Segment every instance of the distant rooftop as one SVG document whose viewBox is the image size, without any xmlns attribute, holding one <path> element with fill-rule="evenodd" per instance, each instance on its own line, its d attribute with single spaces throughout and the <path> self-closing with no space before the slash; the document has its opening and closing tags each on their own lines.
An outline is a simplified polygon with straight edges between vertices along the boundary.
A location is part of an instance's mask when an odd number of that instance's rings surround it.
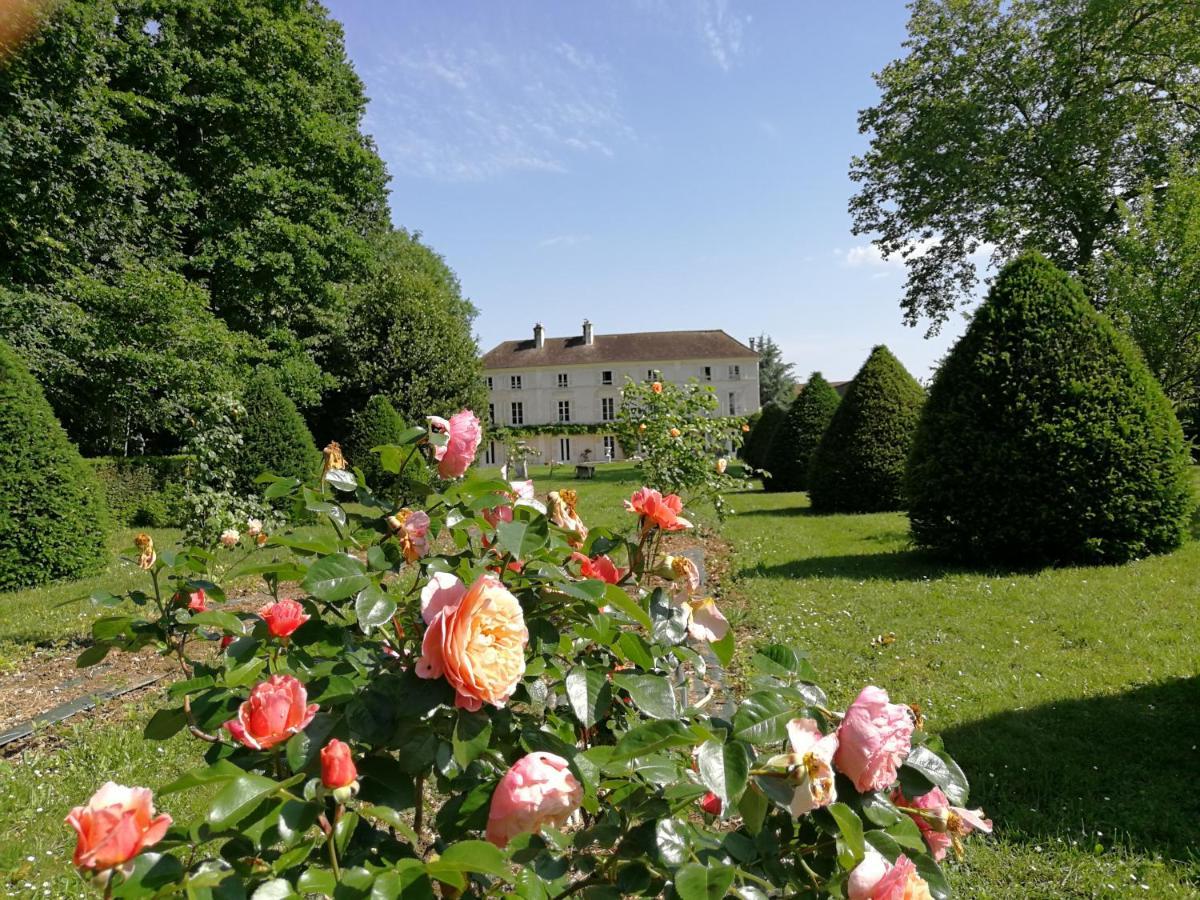
<svg viewBox="0 0 1200 900">
<path fill-rule="evenodd" d="M 758 359 L 758 353 L 722 330 L 665 331 L 616 334 L 594 334 L 590 323 L 585 322 L 582 334 L 568 337 L 545 337 L 540 325 L 536 326 L 532 339 L 502 342 L 482 357 L 483 369 L 530 368 L 563 365 L 582 365 L 608 363 L 718 359 Z"/>
<path fill-rule="evenodd" d="M 847 380 L 845 381 L 832 381 L 828 382 L 840 396 L 844 397 L 852 381 Z M 797 383 L 794 387 L 794 394 L 798 396 L 807 383 Z"/>
</svg>

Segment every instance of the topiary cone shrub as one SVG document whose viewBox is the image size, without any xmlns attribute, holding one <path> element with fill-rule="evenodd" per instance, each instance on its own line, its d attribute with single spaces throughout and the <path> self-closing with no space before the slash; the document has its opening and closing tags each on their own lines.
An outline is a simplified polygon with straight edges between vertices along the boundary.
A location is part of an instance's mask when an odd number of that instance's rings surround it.
<svg viewBox="0 0 1200 900">
<path fill-rule="evenodd" d="M 375 447 L 402 444 L 407 426 L 389 399 L 382 395 L 373 395 L 361 411 L 352 416 L 346 450 L 350 465 L 362 471 L 368 485 L 377 495 L 392 498 L 411 482 L 427 479 L 425 467 L 415 458 L 411 459 L 403 475 L 386 471 L 381 464 L 379 454 L 371 451 Z"/>
<path fill-rule="evenodd" d="M 107 560 L 106 543 L 108 516 L 99 482 L 59 424 L 39 385 L 10 347 L 0 341 L 0 547 L 0 590 L 41 584 L 58 578 L 79 577 L 99 570 Z"/>
<path fill-rule="evenodd" d="M 902 508 L 904 472 L 924 397 L 923 389 L 888 349 L 882 345 L 875 347 L 851 384 L 844 399 L 837 408 L 814 454 L 808 478 L 810 499 L 814 509 L 829 512 L 866 512 L 896 510 Z"/>
<path fill-rule="evenodd" d="M 238 423 L 243 443 L 235 464 L 239 488 L 256 497 L 262 492 L 255 480 L 260 474 L 269 473 L 279 476 L 306 479 L 314 470 L 320 455 L 305 422 L 292 401 L 284 394 L 268 371 L 259 369 L 248 380 L 242 400 L 245 411 L 244 418 Z"/>
<path fill-rule="evenodd" d="M 765 468 L 770 447 L 776 432 L 786 416 L 787 408 L 772 400 L 763 406 L 745 439 L 742 450 L 742 458 L 750 466 L 756 469 Z"/>
<path fill-rule="evenodd" d="M 1088 304 L 1081 287 L 1040 255 L 1028 254 L 1010 263 L 1000 274 L 970 326 L 937 373 L 919 428 L 906 483 L 912 532 L 916 544 L 974 562 L 1030 564 L 1118 562 L 1175 548 L 1182 541 L 1191 503 L 1188 481 L 1188 457 L 1180 427 L 1161 389 L 1130 342 Z"/>
<path fill-rule="evenodd" d="M 814 372 L 807 383 L 792 403 L 772 440 L 765 468 L 771 473 L 770 478 L 763 481 L 768 491 L 794 491 L 807 490 L 808 474 L 813 455 L 841 400 L 835 389 L 818 372 Z"/>
</svg>

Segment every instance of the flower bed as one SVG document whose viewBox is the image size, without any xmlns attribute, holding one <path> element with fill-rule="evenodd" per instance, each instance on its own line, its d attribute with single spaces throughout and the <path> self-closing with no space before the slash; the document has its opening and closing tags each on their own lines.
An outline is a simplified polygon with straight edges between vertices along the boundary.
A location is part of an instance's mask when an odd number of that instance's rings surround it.
<svg viewBox="0 0 1200 900">
<path fill-rule="evenodd" d="M 330 450 L 319 485 L 272 479 L 266 495 L 290 505 L 294 525 L 266 534 L 258 522 L 209 546 L 166 551 L 140 539 L 136 552 L 151 589 L 128 595 L 146 614 L 99 619 L 81 665 L 150 645 L 175 658 L 186 674 L 145 728 L 148 739 L 165 739 L 185 729 L 209 745 L 204 768 L 184 774 L 157 794 L 107 784 L 68 819 L 79 834 L 75 863 L 96 887 L 117 898 L 222 889 L 229 896 L 516 896 L 533 898 L 677 895 L 681 897 L 808 895 L 872 898 L 950 895 L 937 861 L 974 829 L 991 830 L 981 813 L 967 809 L 967 780 L 913 711 L 868 685 L 843 713 L 834 712 L 803 652 L 793 646 L 761 645 L 743 664 L 749 690 L 726 719 L 680 688 L 682 674 L 704 675 L 704 641 L 724 666 L 730 664 L 735 637 L 713 598 L 700 594 L 694 564 L 664 552 L 664 535 L 692 527 L 678 497 L 643 488 L 627 500 L 628 531 L 587 528 L 571 491 L 551 492 L 543 504 L 530 483 L 463 475 L 480 439 L 475 417 L 463 412 L 380 452 L 385 469 L 396 471 L 423 452 L 444 479 L 427 496 L 380 500 Z M 228 611 L 221 583 L 262 577 L 273 600 L 256 614 Z M 214 797 L 202 821 L 170 822 L 171 795 L 184 790 L 210 790 Z M 219 641 L 220 654 L 199 660 L 194 648 Z M 303 595 L 281 597 L 280 585 L 299 582 Z"/>
</svg>

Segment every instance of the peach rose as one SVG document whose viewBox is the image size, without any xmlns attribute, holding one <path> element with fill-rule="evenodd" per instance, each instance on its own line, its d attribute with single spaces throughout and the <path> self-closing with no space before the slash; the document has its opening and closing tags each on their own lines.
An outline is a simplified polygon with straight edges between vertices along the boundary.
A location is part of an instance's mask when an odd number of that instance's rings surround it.
<svg viewBox="0 0 1200 900">
<path fill-rule="evenodd" d="M 663 386 L 661 382 L 654 381 L 651 386 L 652 391 L 657 394 L 661 394 L 663 390 Z"/>
<path fill-rule="evenodd" d="M 634 493 L 625 503 L 625 510 L 639 514 L 642 531 L 646 531 L 655 526 L 665 531 L 678 531 L 692 528 L 692 523 L 678 514 L 682 511 L 682 500 L 675 494 L 663 495 L 658 491 L 644 486 Z"/>
<path fill-rule="evenodd" d="M 236 529 L 230 528 L 223 531 L 219 538 L 219 542 L 226 548 L 231 549 L 237 545 L 240 539 L 240 534 Z"/>
<path fill-rule="evenodd" d="M 247 747 L 257 750 L 267 749 L 285 741 L 305 728 L 312 720 L 318 709 L 318 704 L 307 705 L 307 694 L 304 685 L 292 675 L 276 674 L 252 688 L 249 698 L 240 705 L 237 718 L 226 723 L 223 727 L 237 740 Z"/>
<path fill-rule="evenodd" d="M 725 458 L 718 458 L 715 464 L 716 471 L 719 475 L 723 475 L 726 473 L 728 465 L 728 460 Z"/>
<path fill-rule="evenodd" d="M 439 572 L 422 592 L 423 616 L 429 624 L 423 639 L 421 657 L 415 670 L 420 677 L 430 679 L 444 676 L 456 692 L 456 706 L 476 711 L 485 703 L 502 708 L 518 686 L 525 670 L 525 650 L 528 634 L 519 602 L 491 573 L 480 575 L 469 589 L 462 590 L 462 581 Z"/>
<path fill-rule="evenodd" d="M 412 563 L 428 554 L 430 548 L 428 534 L 431 524 L 429 517 L 424 511 L 403 508 L 397 514 L 387 517 L 386 521 L 391 531 L 397 538 L 406 561 Z"/>
<path fill-rule="evenodd" d="M 869 847 L 863 860 L 852 871 L 847 881 L 848 900 L 932 900 L 927 884 L 918 874 L 914 863 L 903 854 L 899 855 L 893 865 L 877 852 Z"/>
<path fill-rule="evenodd" d="M 827 806 L 836 800 L 835 777 L 833 767 L 833 759 L 838 746 L 837 733 L 826 735 L 822 733 L 816 721 L 810 718 L 797 718 L 788 722 L 787 731 L 792 749 L 790 764 L 794 768 L 798 781 L 789 809 L 793 816 L 798 817 L 818 808 Z"/>
<path fill-rule="evenodd" d="M 948 849 L 953 848 L 957 856 L 963 856 L 962 839 L 977 830 L 990 835 L 993 827 L 992 822 L 984 817 L 982 809 L 970 810 L 950 805 L 949 800 L 940 788 L 935 787 L 927 793 L 909 801 L 898 788 L 892 795 L 893 802 L 902 807 L 907 807 L 917 811 L 908 813 L 920 829 L 934 859 L 940 862 L 946 857 Z"/>
<path fill-rule="evenodd" d="M 561 828 L 582 802 L 583 792 L 582 786 L 570 771 L 566 760 L 554 754 L 540 751 L 528 754 L 516 762 L 501 779 L 492 797 L 486 831 L 487 840 L 503 849 L 512 838 L 522 834 L 536 833 L 546 826 Z"/>
<path fill-rule="evenodd" d="M 303 605 L 297 601 L 286 598 L 281 600 L 269 603 L 260 611 L 259 616 L 266 622 L 270 635 L 286 641 L 300 627 L 312 617 L 305 612 Z"/>
<path fill-rule="evenodd" d="M 669 435 L 673 438 L 679 437 L 681 433 L 677 427 L 672 427 L 669 431 Z"/>
<path fill-rule="evenodd" d="M 688 611 L 688 632 L 691 639 L 710 643 L 722 640 L 731 628 L 728 621 L 711 598 L 696 598 L 684 601 Z"/>
<path fill-rule="evenodd" d="M 443 478 L 457 478 L 464 474 L 475 458 L 482 436 L 480 421 L 472 411 L 464 409 L 454 415 L 448 420 L 435 416 L 427 417 L 431 430 L 448 435 L 448 440 L 444 446 L 434 446 L 434 457 L 438 464 L 439 475 Z"/>
<path fill-rule="evenodd" d="M 849 777 L 861 793 L 886 789 L 896 781 L 898 769 L 910 752 L 914 723 L 909 707 L 890 703 L 887 692 L 873 685 L 864 688 L 846 712 L 838 729 L 839 745 L 835 762 L 838 769 Z"/>
<path fill-rule="evenodd" d="M 92 796 L 87 805 L 73 808 L 65 820 L 77 833 L 77 843 L 73 857 L 73 864 L 81 870 L 104 871 L 127 863 L 142 851 L 161 840 L 172 822 L 170 815 L 155 816 L 152 792 L 146 788 L 130 788 L 108 781 Z"/>
</svg>

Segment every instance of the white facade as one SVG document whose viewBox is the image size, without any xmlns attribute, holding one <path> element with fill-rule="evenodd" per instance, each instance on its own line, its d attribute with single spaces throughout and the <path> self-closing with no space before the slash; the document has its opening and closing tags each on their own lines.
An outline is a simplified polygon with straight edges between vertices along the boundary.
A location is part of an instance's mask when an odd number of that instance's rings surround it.
<svg viewBox="0 0 1200 900">
<path fill-rule="evenodd" d="M 638 383 L 656 379 L 683 385 L 693 379 L 703 385 L 711 385 L 719 401 L 718 415 L 748 415 L 759 409 L 758 359 L 744 351 L 742 356 L 717 356 L 707 358 L 606 361 L 571 364 L 560 360 L 547 365 L 493 368 L 484 359 L 484 373 L 489 392 L 488 415 L 495 426 L 518 428 L 525 426 L 614 422 L 621 404 L 621 390 L 627 379 Z M 592 434 L 541 434 L 529 436 L 523 440 L 541 454 L 530 460 L 535 463 L 561 462 L 565 463 L 600 462 L 625 458 L 613 433 Z M 505 461 L 505 450 L 497 443 L 484 443 L 479 461 L 485 465 L 502 465 Z M 665 333 L 663 340 L 654 342 L 670 350 L 670 333 Z M 736 342 L 724 334 L 724 340 L 736 347 Z M 585 337 L 590 338 L 590 325 L 585 325 Z M 535 341 L 541 340 L 535 330 Z"/>
</svg>

